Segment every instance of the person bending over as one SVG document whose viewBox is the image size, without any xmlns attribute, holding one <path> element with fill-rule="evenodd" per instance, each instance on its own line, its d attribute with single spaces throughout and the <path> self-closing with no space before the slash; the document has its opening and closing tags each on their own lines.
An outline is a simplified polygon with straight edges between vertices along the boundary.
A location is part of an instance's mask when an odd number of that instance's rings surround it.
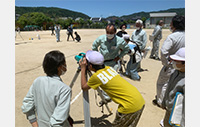
<svg viewBox="0 0 200 127">
<path fill-rule="evenodd" d="M 116 117 L 112 124 L 115 127 L 126 127 L 130 125 L 132 127 L 136 127 L 137 124 L 143 111 L 145 102 L 142 96 L 138 90 L 119 75 L 112 67 L 106 66 L 104 64 L 104 58 L 102 54 L 96 51 L 92 51 L 90 50 L 86 52 L 86 56 L 82 59 L 79 62 L 79 63 L 81 67 L 81 88 L 84 90 L 88 90 L 91 88 L 96 89 L 99 87 L 105 91 L 111 98 L 115 103 L 119 104 L 118 108 L 116 112 Z M 88 65 L 88 69 L 95 72 L 90 78 L 87 83 L 86 76 L 86 68 Z"/>
</svg>

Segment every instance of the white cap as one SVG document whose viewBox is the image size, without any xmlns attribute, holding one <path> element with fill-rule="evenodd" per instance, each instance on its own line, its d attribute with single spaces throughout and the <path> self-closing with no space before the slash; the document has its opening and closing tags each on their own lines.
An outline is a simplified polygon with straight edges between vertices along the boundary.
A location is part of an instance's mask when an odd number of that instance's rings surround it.
<svg viewBox="0 0 200 127">
<path fill-rule="evenodd" d="M 128 40 L 130 36 L 127 34 L 123 34 L 123 39 Z"/>
<path fill-rule="evenodd" d="M 170 58 L 174 60 L 181 61 L 185 61 L 185 48 L 180 48 L 174 55 L 170 55 Z"/>
<path fill-rule="evenodd" d="M 103 65 L 104 63 L 104 58 L 102 54 L 96 51 L 88 50 L 86 53 L 86 59 L 91 63 L 95 65 Z"/>
</svg>

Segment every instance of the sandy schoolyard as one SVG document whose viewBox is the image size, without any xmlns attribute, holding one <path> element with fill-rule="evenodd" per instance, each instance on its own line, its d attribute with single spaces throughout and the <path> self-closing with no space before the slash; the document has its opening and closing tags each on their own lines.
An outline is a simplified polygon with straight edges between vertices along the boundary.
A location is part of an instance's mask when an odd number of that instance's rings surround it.
<svg viewBox="0 0 200 127">
<path fill-rule="evenodd" d="M 70 36 L 70 41 L 66 41 L 67 37 L 65 28 L 64 30 L 61 30 L 61 42 L 57 43 L 55 36 L 51 36 L 51 31 L 38 31 L 20 32 L 21 38 L 18 33 L 15 40 L 15 127 L 29 127 L 31 126 L 25 115 L 22 113 L 21 109 L 23 98 L 24 98 L 33 82 L 37 77 L 45 75 L 42 68 L 42 62 L 44 57 L 46 53 L 52 50 L 59 50 L 65 54 L 67 66 L 67 70 L 66 74 L 61 77 L 65 84 L 69 85 L 76 72 L 78 65 L 74 57 L 74 56 L 79 54 L 81 52 L 85 52 L 90 49 L 93 42 L 97 37 L 105 33 L 105 29 L 74 29 L 74 33 L 76 30 L 82 39 L 80 43 L 74 42 Z M 137 127 L 160 127 L 159 122 L 164 116 L 165 111 L 157 107 L 152 104 L 156 91 L 156 83 L 160 70 L 162 66 L 161 62 L 149 58 L 150 52 L 146 55 L 148 56 L 142 60 L 142 69 L 148 69 L 148 71 L 138 72 L 141 77 L 141 81 L 134 81 L 126 77 L 123 77 L 138 89 L 144 98 L 145 100 L 145 108 Z M 110 115 L 104 106 L 104 113 L 101 112 L 102 108 L 97 106 L 95 100 L 95 92 L 92 88 L 89 91 L 90 106 L 90 110 L 91 120 L 92 126 L 96 127 L 103 126 L 110 127 L 112 122 L 115 117 L 115 113 L 118 105 L 112 102 L 108 104 L 114 114 Z M 75 122 L 74 127 L 84 127 L 84 117 L 83 104 L 80 83 L 80 74 L 72 89 L 72 97 L 73 103 L 71 104 L 70 113 Z M 161 41 L 160 48 L 166 38 L 171 32 L 167 29 L 163 29 L 163 38 Z M 153 29 L 145 29 L 148 37 L 153 31 Z M 133 29 L 127 29 L 128 34 L 131 36 Z M 152 47 L 152 43 L 148 40 L 147 45 Z M 124 58 L 126 60 L 130 59 L 127 54 Z M 39 34 L 41 39 L 39 40 L 36 35 Z M 100 100 L 99 95 L 97 99 L 98 103 Z M 33 40 L 29 40 L 29 38 L 33 38 Z"/>
</svg>

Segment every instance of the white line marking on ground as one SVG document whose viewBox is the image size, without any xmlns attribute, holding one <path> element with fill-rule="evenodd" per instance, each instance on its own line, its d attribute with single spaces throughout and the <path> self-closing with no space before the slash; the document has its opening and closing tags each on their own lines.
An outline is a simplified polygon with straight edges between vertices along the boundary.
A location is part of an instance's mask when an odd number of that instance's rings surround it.
<svg viewBox="0 0 200 127">
<path fill-rule="evenodd" d="M 70 104 L 73 104 L 80 95 L 82 94 L 82 90 L 81 90 L 78 95 L 77 94 L 73 100 L 72 100 Z"/>
</svg>

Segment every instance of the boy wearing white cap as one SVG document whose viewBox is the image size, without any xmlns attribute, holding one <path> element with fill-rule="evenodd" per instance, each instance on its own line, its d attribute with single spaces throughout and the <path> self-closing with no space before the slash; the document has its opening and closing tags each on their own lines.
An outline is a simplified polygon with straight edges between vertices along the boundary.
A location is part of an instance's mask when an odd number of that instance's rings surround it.
<svg viewBox="0 0 200 127">
<path fill-rule="evenodd" d="M 172 127 L 169 123 L 170 113 L 171 113 L 175 98 L 177 92 L 179 92 L 183 94 L 184 97 L 185 91 L 185 48 L 180 48 L 174 55 L 170 55 L 170 57 L 172 60 L 172 65 L 175 70 L 173 74 L 170 77 L 167 89 L 165 93 L 165 95 L 162 104 L 162 108 L 166 109 L 166 112 L 164 120 L 164 127 Z M 182 126 L 180 127 L 184 127 L 185 120 L 184 111 L 185 113 L 184 107 L 185 109 L 184 100 L 183 102 L 182 118 L 181 122 Z"/>
<path fill-rule="evenodd" d="M 145 102 L 142 96 L 136 88 L 120 76 L 112 67 L 106 66 L 104 64 L 104 58 L 102 54 L 96 51 L 87 51 L 86 53 L 86 57 L 79 61 L 79 63 L 81 67 L 81 87 L 83 90 L 87 90 L 91 88 L 96 89 L 100 87 L 108 94 L 115 103 L 119 104 L 115 119 L 112 125 L 116 127 L 127 126 L 137 127 L 136 126 L 144 108 L 144 106 Z M 86 80 L 86 66 L 88 66 L 88 69 L 95 72 L 90 78 L 88 82 Z"/>
</svg>

